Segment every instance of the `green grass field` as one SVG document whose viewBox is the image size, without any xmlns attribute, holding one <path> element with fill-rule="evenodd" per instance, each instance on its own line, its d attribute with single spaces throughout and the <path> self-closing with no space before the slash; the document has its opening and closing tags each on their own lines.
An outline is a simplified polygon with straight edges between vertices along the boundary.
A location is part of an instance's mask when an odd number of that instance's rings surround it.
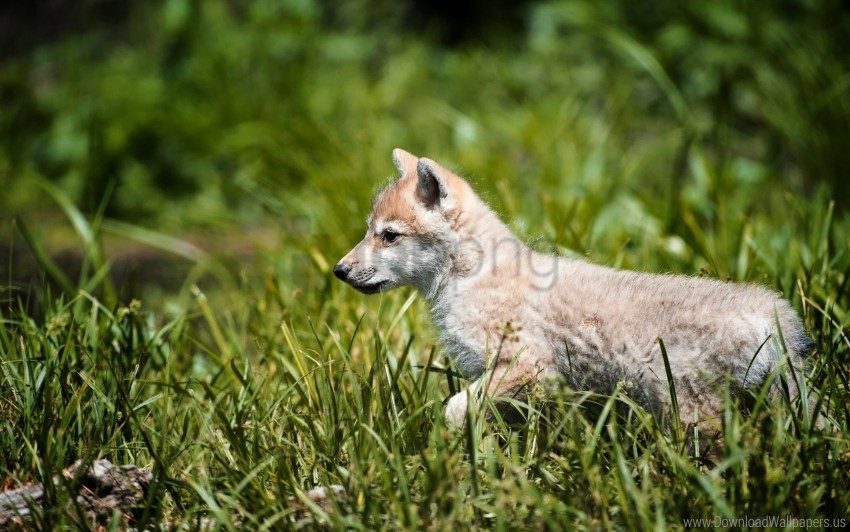
<svg viewBox="0 0 850 532">
<path fill-rule="evenodd" d="M 651 14 L 622 1 L 601 7 L 590 1 L 532 3 L 511 42 L 471 40 L 449 47 L 406 27 L 385 1 L 370 15 L 351 1 L 331 18 L 321 2 L 164 2 L 137 5 L 120 33 L 98 26 L 0 62 L 0 182 L 4 189 L 0 209 L 0 479 L 5 489 L 46 481 L 79 459 L 139 465 L 155 474 L 148 501 L 134 512 L 135 526 L 207 528 L 496 529 L 705 529 L 691 518 L 738 529 L 739 519 L 829 519 L 820 528 L 850 519 L 850 337 L 850 186 L 850 67 L 840 42 L 850 17 L 839 5 L 789 7 L 773 1 L 758 7 L 724 1 L 691 7 L 662 2 Z M 756 391 L 749 415 L 730 402 L 723 417 L 724 443 L 719 457 L 695 457 L 679 432 L 662 427 L 623 393 L 606 398 L 568 389 L 535 405 L 526 425 L 510 427 L 480 417 L 461 433 L 446 427 L 441 406 L 465 382 L 454 375 L 421 299 L 407 289 L 367 298 L 334 279 L 330 268 L 362 237 L 372 192 L 394 172 L 390 154 L 395 146 L 436 159 L 466 177 L 522 238 L 540 249 L 626 269 L 708 276 L 771 286 L 793 301 L 817 346 L 810 381 L 827 425 L 816 429 L 800 405 Z M 57 488 L 32 527 L 89 528 L 64 491 Z M 317 506 L 305 497 L 308 489 L 341 484 L 347 494 Z M 791 528 L 807 522 L 770 522 L 769 528 Z M 118 513 L 106 527 L 126 526 Z"/>
</svg>

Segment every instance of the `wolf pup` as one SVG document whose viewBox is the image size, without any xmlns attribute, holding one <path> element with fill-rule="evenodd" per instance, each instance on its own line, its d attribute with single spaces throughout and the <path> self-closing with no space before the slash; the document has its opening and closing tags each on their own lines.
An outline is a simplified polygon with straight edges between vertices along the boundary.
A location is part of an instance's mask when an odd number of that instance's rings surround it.
<svg viewBox="0 0 850 532">
<path fill-rule="evenodd" d="M 717 429 L 724 402 L 720 384 L 727 382 L 741 388 L 760 386 L 774 371 L 784 372 L 792 395 L 797 395 L 805 358 L 815 346 L 790 304 L 768 288 L 698 278 L 620 271 L 582 261 L 537 253 L 517 239 L 463 179 L 433 161 L 396 148 L 392 156 L 400 174 L 375 196 L 365 238 L 334 267 L 334 275 L 365 294 L 374 294 L 402 286 L 413 286 L 424 295 L 442 340 L 462 372 L 474 381 L 469 390 L 454 395 L 447 404 L 446 419 L 456 426 L 463 426 L 469 401 L 481 390 L 493 397 L 517 397 L 528 393 L 535 381 L 562 376 L 572 388 L 609 394 L 625 383 L 631 397 L 658 416 L 670 416 L 670 389 L 661 349 L 662 341 L 667 353 L 682 423 L 709 421 Z M 775 377 L 773 389 L 782 387 Z"/>
</svg>

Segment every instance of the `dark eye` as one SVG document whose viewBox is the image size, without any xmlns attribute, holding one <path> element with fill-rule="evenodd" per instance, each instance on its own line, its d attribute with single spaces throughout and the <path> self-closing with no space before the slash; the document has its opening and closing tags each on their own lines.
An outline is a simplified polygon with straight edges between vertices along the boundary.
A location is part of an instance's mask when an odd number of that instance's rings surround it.
<svg viewBox="0 0 850 532">
<path fill-rule="evenodd" d="M 390 230 L 385 230 L 382 236 L 383 240 L 387 243 L 392 243 L 396 241 L 401 235 L 400 234 Z"/>
</svg>

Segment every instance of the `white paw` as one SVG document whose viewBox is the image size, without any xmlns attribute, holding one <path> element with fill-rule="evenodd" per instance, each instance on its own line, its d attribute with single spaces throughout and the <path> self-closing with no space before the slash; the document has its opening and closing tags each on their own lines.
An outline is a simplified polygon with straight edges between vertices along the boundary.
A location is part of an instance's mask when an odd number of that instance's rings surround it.
<svg viewBox="0 0 850 532">
<path fill-rule="evenodd" d="M 463 390 L 450 398 L 447 404 L 445 414 L 447 422 L 450 427 L 459 429 L 464 427 L 467 409 L 468 407 L 467 391 Z"/>
</svg>

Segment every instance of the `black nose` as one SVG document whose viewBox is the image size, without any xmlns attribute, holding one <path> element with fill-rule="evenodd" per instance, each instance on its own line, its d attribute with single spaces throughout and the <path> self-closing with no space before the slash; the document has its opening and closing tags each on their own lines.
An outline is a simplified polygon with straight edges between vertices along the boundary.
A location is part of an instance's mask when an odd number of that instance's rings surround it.
<svg viewBox="0 0 850 532">
<path fill-rule="evenodd" d="M 340 262 L 334 267 L 333 272 L 335 276 L 341 280 L 345 281 L 348 275 L 351 270 L 351 265 L 347 263 Z"/>
</svg>

